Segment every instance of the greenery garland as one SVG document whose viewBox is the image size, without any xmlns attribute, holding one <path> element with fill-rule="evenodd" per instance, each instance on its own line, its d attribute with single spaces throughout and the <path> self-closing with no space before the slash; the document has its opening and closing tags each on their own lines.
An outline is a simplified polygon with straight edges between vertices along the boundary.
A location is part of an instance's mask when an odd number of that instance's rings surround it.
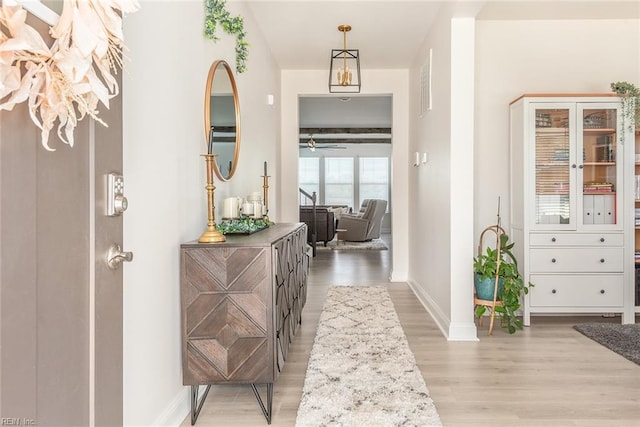
<svg viewBox="0 0 640 427">
<path fill-rule="evenodd" d="M 636 123 L 640 123 L 640 90 L 633 84 L 626 82 L 612 82 L 611 87 L 612 91 L 616 93 L 621 98 L 622 106 L 622 121 L 623 129 L 633 129 Z"/>
<path fill-rule="evenodd" d="M 206 13 L 205 20 L 204 34 L 206 38 L 216 41 L 220 40 L 215 34 L 218 22 L 227 34 L 236 35 L 236 45 L 235 49 L 236 55 L 236 69 L 237 73 L 243 73 L 246 69 L 246 62 L 248 58 L 248 48 L 249 44 L 246 40 L 246 34 L 244 28 L 244 19 L 240 16 L 232 17 L 226 9 L 226 0 L 205 0 Z"/>
<path fill-rule="evenodd" d="M 216 225 L 217 230 L 224 234 L 251 234 L 264 229 L 270 227 L 271 223 L 261 218 L 243 217 L 239 219 L 223 220 Z"/>
</svg>

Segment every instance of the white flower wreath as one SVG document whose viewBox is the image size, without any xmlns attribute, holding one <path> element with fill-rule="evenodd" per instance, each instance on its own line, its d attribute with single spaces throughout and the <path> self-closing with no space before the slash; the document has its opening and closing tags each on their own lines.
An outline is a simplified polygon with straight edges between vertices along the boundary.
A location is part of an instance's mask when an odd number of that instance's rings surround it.
<svg viewBox="0 0 640 427">
<path fill-rule="evenodd" d="M 110 99 L 118 95 L 119 89 L 115 75 L 122 66 L 122 53 L 124 49 L 121 15 L 117 12 L 132 13 L 139 9 L 138 0 L 64 0 L 63 9 L 58 22 L 50 28 L 50 34 L 54 41 L 51 47 L 47 46 L 38 32 L 26 23 L 27 12 L 19 5 L 8 5 L 4 1 L 0 11 L 0 23 L 9 31 L 8 35 L 0 30 L 0 110 L 12 110 L 16 104 L 27 101 L 32 121 L 41 129 L 42 146 L 52 152 L 48 144 L 49 132 L 58 120 L 57 134 L 62 141 L 72 146 L 74 142 L 73 133 L 78 121 L 88 115 L 100 123 L 107 126 L 98 116 L 97 105 L 99 100 L 108 109 Z"/>
</svg>

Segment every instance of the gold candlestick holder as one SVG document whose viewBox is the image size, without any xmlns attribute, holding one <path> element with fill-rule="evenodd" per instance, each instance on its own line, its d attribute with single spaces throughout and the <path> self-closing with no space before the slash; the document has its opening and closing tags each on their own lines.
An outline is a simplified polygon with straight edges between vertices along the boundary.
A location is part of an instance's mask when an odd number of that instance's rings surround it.
<svg viewBox="0 0 640 427">
<path fill-rule="evenodd" d="M 207 228 L 199 238 L 198 242 L 203 243 L 217 243 L 226 241 L 225 236 L 216 228 L 215 219 L 215 212 L 214 196 L 215 186 L 213 182 L 213 162 L 216 155 L 214 154 L 204 154 L 206 165 L 206 169 L 207 183 L 205 187 L 207 192 L 207 199 L 208 219 Z"/>
<path fill-rule="evenodd" d="M 265 221 L 269 223 L 270 223 L 270 221 L 268 215 L 268 199 L 269 179 L 270 175 L 269 177 L 266 173 L 262 176 L 263 178 L 263 197 L 265 208 L 265 215 L 263 215 L 264 222 Z M 265 169 L 266 171 L 266 167 L 265 165 Z"/>
</svg>

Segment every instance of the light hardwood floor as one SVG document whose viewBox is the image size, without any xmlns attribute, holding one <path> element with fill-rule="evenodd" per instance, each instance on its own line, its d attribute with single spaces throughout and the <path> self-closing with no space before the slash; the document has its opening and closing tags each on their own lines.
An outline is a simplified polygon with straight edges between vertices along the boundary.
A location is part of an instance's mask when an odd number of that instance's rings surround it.
<svg viewBox="0 0 640 427">
<path fill-rule="evenodd" d="M 308 360 L 324 299 L 330 284 L 386 284 L 406 335 L 442 420 L 444 426 L 640 426 L 640 367 L 590 340 L 572 329 L 573 324 L 583 321 L 619 321 L 619 319 L 560 317 L 534 317 L 530 327 L 511 336 L 497 327 L 492 337 L 487 336 L 486 325 L 479 329 L 480 342 L 448 342 L 406 283 L 388 283 L 390 268 L 390 251 L 366 251 L 356 252 L 320 251 L 312 263 L 307 302 L 303 314 L 303 323 L 290 351 L 285 367 L 274 387 L 273 426 L 294 426 Z M 195 426 L 267 426 L 266 422 L 249 386 L 213 386 Z M 190 425 L 188 418 L 182 425 Z"/>
</svg>

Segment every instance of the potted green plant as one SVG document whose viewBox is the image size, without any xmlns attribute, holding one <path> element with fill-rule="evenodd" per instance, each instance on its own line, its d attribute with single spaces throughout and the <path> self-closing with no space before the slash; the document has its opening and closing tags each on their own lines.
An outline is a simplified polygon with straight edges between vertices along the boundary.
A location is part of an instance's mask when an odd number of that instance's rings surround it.
<svg viewBox="0 0 640 427">
<path fill-rule="evenodd" d="M 617 94 L 621 98 L 622 106 L 622 120 L 623 128 L 632 129 L 636 123 L 640 123 L 640 89 L 633 84 L 625 81 L 620 82 L 614 82 L 610 85 L 613 92 Z"/>
<path fill-rule="evenodd" d="M 474 259 L 474 268 L 476 292 L 480 292 L 479 299 L 493 300 L 496 276 L 499 280 L 497 300 L 502 302 L 494 307 L 495 312 L 501 317 L 501 325 L 511 334 L 515 333 L 517 329 L 523 329 L 523 322 L 518 318 L 517 313 L 521 306 L 521 298 L 528 293 L 533 284 L 525 282 L 518 269 L 517 261 L 512 251 L 514 243 L 509 241 L 509 236 L 500 229 L 497 248 L 487 247 L 485 253 L 480 253 Z M 475 312 L 476 317 L 481 317 L 487 311 L 487 306 L 478 305 Z M 483 294 L 483 287 L 489 287 L 489 294 Z"/>
</svg>

